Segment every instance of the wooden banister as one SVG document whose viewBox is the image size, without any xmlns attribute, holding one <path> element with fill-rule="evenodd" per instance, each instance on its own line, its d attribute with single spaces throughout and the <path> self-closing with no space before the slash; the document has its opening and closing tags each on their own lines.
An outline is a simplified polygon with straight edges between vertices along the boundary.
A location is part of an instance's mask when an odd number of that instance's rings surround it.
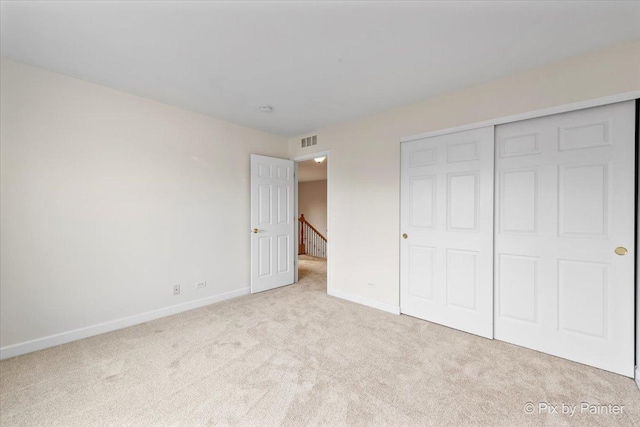
<svg viewBox="0 0 640 427">
<path fill-rule="evenodd" d="M 326 246 L 327 238 L 320 233 L 316 228 L 307 221 L 302 213 L 299 219 L 299 254 L 306 254 L 318 257 L 326 258 Z"/>
<path fill-rule="evenodd" d="M 315 233 L 319 235 L 319 237 L 325 241 L 326 242 L 327 241 L 326 237 L 321 234 L 316 228 L 307 221 L 303 214 L 300 215 L 302 216 L 298 219 L 302 222 L 306 223 Z"/>
</svg>

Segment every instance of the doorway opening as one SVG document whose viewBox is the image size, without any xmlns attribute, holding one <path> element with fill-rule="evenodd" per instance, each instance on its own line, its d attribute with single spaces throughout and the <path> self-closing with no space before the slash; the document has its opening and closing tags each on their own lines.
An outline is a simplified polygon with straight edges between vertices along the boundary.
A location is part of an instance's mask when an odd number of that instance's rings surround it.
<svg viewBox="0 0 640 427">
<path fill-rule="evenodd" d="M 295 159 L 297 168 L 297 198 L 297 237 L 296 282 L 313 286 L 326 293 L 327 289 L 327 264 L 329 252 L 328 224 L 329 220 L 328 210 L 329 206 L 328 165 L 329 160 L 328 153 L 316 153 L 303 158 Z"/>
</svg>

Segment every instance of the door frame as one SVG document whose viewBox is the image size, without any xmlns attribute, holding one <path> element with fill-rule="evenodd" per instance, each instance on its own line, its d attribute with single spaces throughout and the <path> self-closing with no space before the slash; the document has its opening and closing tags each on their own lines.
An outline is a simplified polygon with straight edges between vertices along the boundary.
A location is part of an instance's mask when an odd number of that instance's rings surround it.
<svg viewBox="0 0 640 427">
<path fill-rule="evenodd" d="M 404 143 L 425 138 L 485 127 L 493 126 L 547 116 L 569 112 L 621 102 L 636 100 L 636 115 L 640 115 L 640 90 L 636 90 L 607 96 L 589 99 L 581 101 L 500 117 L 493 119 L 450 127 L 407 136 L 399 139 L 400 146 Z M 636 160 L 635 180 L 637 184 L 636 193 L 636 210 L 635 215 L 637 219 L 635 233 L 636 268 L 634 273 L 635 305 L 634 313 L 636 318 L 634 322 L 635 332 L 634 336 L 635 360 L 635 383 L 640 389 L 640 258 L 638 242 L 640 242 L 640 161 Z M 640 159 L 640 151 L 639 141 L 640 129 L 636 128 L 636 157 Z M 401 290 L 398 286 L 398 300 L 401 305 Z M 402 170 L 400 166 L 399 175 L 399 185 L 401 185 Z M 401 200 L 399 200 L 399 209 L 402 209 Z M 399 250 L 399 263 L 401 263 L 401 254 Z M 399 285 L 401 285 L 401 280 L 399 276 Z"/>
<path fill-rule="evenodd" d="M 327 233 L 326 231 L 327 243 L 326 251 L 327 259 L 327 293 L 330 294 L 331 284 L 331 252 L 332 240 L 330 236 L 332 228 L 331 201 L 331 179 L 330 156 L 330 150 L 323 150 L 292 157 L 289 159 L 295 162 L 294 172 L 295 170 L 294 207 L 296 222 L 298 218 L 298 163 L 303 161 L 312 160 L 315 158 L 326 156 L 327 166 Z M 298 256 L 297 251 L 294 251 L 294 283 L 298 283 Z M 299 227 L 296 227 L 296 237 L 299 241 Z"/>
</svg>

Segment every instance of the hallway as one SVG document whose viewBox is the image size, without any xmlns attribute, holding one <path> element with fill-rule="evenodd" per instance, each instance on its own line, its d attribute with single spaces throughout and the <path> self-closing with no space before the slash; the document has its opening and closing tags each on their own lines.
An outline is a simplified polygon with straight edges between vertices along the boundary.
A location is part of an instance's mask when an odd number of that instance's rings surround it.
<svg viewBox="0 0 640 427">
<path fill-rule="evenodd" d="M 299 269 L 299 284 L 310 287 L 308 289 L 320 290 L 326 293 L 326 288 L 327 284 L 326 280 L 327 268 L 327 262 L 326 258 L 320 258 L 307 255 L 298 255 Z"/>
</svg>

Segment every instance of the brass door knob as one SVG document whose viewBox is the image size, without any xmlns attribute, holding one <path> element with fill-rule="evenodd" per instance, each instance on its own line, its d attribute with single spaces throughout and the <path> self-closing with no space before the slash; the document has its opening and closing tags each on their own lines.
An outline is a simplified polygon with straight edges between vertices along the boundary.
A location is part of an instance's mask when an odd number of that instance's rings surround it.
<svg viewBox="0 0 640 427">
<path fill-rule="evenodd" d="M 407 233 L 403 233 L 402 235 L 403 239 L 407 239 L 408 238 L 408 234 Z"/>
<path fill-rule="evenodd" d="M 627 254 L 628 252 L 628 250 L 626 248 L 622 247 L 618 247 L 615 249 L 615 253 L 620 256 L 623 256 Z"/>
<path fill-rule="evenodd" d="M 259 229 L 257 228 L 255 228 L 251 231 L 254 233 L 258 233 L 259 231 Z"/>
</svg>

